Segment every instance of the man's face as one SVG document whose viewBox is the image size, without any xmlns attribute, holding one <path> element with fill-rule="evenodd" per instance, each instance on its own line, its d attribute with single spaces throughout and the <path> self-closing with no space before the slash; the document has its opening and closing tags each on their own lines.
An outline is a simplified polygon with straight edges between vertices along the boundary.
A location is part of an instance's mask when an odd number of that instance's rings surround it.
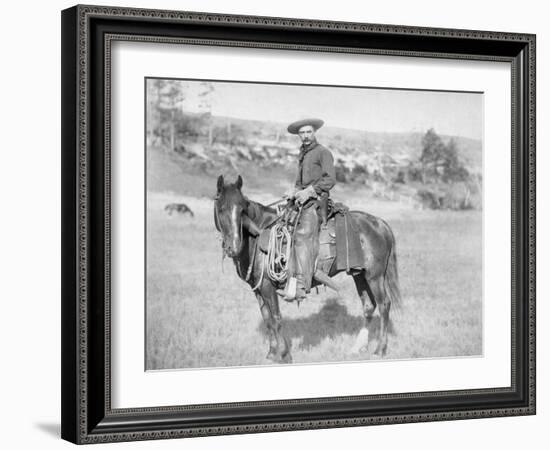
<svg viewBox="0 0 550 450">
<path fill-rule="evenodd" d="M 312 125 L 305 125 L 298 130 L 298 134 L 302 142 L 302 143 L 307 145 L 311 143 L 314 140 L 315 136 L 315 131 Z"/>
</svg>

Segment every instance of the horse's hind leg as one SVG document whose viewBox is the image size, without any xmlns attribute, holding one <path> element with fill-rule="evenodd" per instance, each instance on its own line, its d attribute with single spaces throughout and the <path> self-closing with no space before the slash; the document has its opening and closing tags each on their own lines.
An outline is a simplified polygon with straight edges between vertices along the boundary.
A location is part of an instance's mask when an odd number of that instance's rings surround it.
<svg viewBox="0 0 550 450">
<path fill-rule="evenodd" d="M 365 319 L 365 327 L 361 329 L 351 350 L 351 353 L 358 353 L 366 350 L 368 345 L 368 335 L 374 312 L 376 308 L 376 302 L 372 291 L 366 279 L 364 271 L 353 276 L 357 291 L 362 303 L 363 314 Z"/>
<path fill-rule="evenodd" d="M 376 308 L 376 302 L 375 297 L 366 279 L 364 271 L 353 276 L 357 291 L 362 303 L 363 312 L 365 319 L 366 323 L 366 327 L 370 326 L 374 312 Z"/>
<path fill-rule="evenodd" d="M 379 277 L 369 283 L 377 303 L 379 309 L 380 321 L 380 325 L 378 343 L 375 354 L 379 356 L 385 356 L 387 349 L 387 337 L 389 322 L 389 316 L 391 304 L 390 299 L 386 292 L 383 277 Z"/>
<path fill-rule="evenodd" d="M 387 334 L 389 322 L 390 302 L 389 298 L 386 294 L 383 277 L 379 276 L 368 281 L 366 280 L 365 275 L 362 273 L 354 276 L 354 280 L 360 297 L 362 302 L 365 321 L 365 329 L 368 330 L 372 321 L 373 315 L 377 306 L 379 307 L 380 323 L 377 346 L 374 353 L 379 356 L 385 356 L 387 349 Z M 368 336 L 367 331 L 364 336 L 359 335 L 353 350 L 356 350 L 358 346 L 362 345 L 361 350 L 364 350 L 367 344 Z"/>
</svg>

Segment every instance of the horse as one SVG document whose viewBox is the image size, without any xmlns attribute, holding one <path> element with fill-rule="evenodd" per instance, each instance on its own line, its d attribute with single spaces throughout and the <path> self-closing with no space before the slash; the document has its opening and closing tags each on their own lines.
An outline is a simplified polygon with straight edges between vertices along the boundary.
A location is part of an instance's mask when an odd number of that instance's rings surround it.
<svg viewBox="0 0 550 450">
<path fill-rule="evenodd" d="M 276 290 L 279 286 L 268 277 L 262 275 L 262 258 L 260 247 L 256 242 L 259 237 L 257 231 L 273 223 L 278 219 L 276 210 L 249 199 L 242 193 L 243 179 L 239 174 L 235 183 L 226 183 L 222 174 L 217 178 L 217 191 L 214 202 L 214 223 L 222 238 L 222 247 L 224 254 L 233 260 L 238 276 L 254 290 L 269 339 L 269 350 L 265 358 L 275 363 L 292 363 L 291 347 L 283 328 L 278 295 Z M 360 330 L 351 353 L 367 352 L 368 332 L 376 307 L 379 309 L 380 323 L 377 346 L 374 353 L 378 357 L 383 357 L 387 353 L 388 339 L 387 335 L 390 322 L 390 310 L 392 303 L 398 306 L 401 299 L 398 276 L 395 237 L 389 225 L 381 219 L 361 211 L 350 212 L 358 228 L 366 269 L 359 272 L 351 272 L 361 302 L 364 319 L 364 327 Z"/>
<path fill-rule="evenodd" d="M 182 203 L 170 203 L 165 206 L 164 210 L 171 216 L 174 211 L 178 213 L 179 214 L 183 215 L 187 213 L 192 217 L 194 217 L 194 214 L 192 210 L 186 204 Z"/>
</svg>

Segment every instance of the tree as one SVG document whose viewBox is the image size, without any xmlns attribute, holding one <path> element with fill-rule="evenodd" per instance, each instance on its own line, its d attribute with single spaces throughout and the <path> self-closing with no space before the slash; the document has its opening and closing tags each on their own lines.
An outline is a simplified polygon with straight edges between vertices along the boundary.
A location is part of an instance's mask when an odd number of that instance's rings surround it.
<svg viewBox="0 0 550 450">
<path fill-rule="evenodd" d="M 150 117 L 152 132 L 163 139 L 168 135 L 168 146 L 171 151 L 175 151 L 176 147 L 176 128 L 178 119 L 181 116 L 182 106 L 185 99 L 185 86 L 182 81 L 157 79 L 155 80 L 150 80 L 150 85 L 148 93 L 150 96 L 150 102 L 149 104 L 152 109 Z"/>
<path fill-rule="evenodd" d="M 427 176 L 447 182 L 463 181 L 467 179 L 469 175 L 467 170 L 459 158 L 457 145 L 455 139 L 451 139 L 446 145 L 433 128 L 430 128 L 426 133 L 422 139 L 422 153 L 420 159 L 422 166 L 422 182 L 426 183 Z"/>
<path fill-rule="evenodd" d="M 208 134 L 208 146 L 211 147 L 213 143 L 213 121 L 212 114 L 213 98 L 213 94 L 215 90 L 214 85 L 210 82 L 201 82 L 202 91 L 199 94 L 200 103 L 199 104 L 200 109 L 203 111 L 203 117 L 207 120 Z M 230 130 L 230 124 L 227 129 Z"/>
<path fill-rule="evenodd" d="M 444 158 L 443 157 L 445 150 L 445 145 L 440 137 L 432 127 L 426 133 L 422 139 L 422 153 L 420 159 L 422 166 L 422 183 L 426 182 L 427 175 L 437 175 L 437 167 Z"/>
<path fill-rule="evenodd" d="M 445 153 L 443 181 L 447 182 L 451 182 L 464 181 L 468 179 L 469 175 L 468 171 L 460 161 L 458 154 L 458 150 L 456 142 L 454 138 L 451 138 L 447 145 L 445 147 Z"/>
</svg>

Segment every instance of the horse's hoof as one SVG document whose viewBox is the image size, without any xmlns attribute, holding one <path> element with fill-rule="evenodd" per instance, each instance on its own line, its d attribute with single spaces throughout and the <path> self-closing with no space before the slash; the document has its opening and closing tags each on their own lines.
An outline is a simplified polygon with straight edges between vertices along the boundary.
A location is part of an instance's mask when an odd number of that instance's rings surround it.
<svg viewBox="0 0 550 450">
<path fill-rule="evenodd" d="M 367 328 L 362 328 L 359 333 L 355 340 L 354 344 L 350 350 L 348 354 L 353 355 L 363 353 L 367 351 L 368 349 L 369 333 Z"/>
<path fill-rule="evenodd" d="M 290 354 L 287 354 L 284 356 L 277 355 L 275 352 L 270 352 L 266 355 L 266 359 L 271 362 L 277 364 L 288 364 L 292 363 L 292 358 Z"/>
<path fill-rule="evenodd" d="M 286 364 L 292 364 L 292 358 L 290 354 L 291 353 L 287 353 L 286 355 L 281 358 L 281 363 Z"/>
<path fill-rule="evenodd" d="M 369 345 L 365 345 L 358 347 L 354 346 L 353 348 L 348 351 L 348 355 L 351 356 L 359 356 L 364 355 L 369 353 L 368 346 Z"/>
</svg>

